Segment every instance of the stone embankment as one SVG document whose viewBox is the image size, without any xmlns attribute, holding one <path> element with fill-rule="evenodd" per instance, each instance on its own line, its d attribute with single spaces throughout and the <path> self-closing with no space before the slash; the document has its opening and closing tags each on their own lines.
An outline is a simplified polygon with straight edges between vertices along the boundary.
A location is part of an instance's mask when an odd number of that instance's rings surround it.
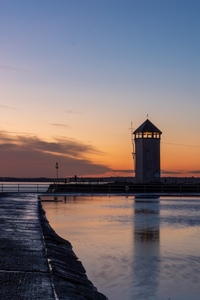
<svg viewBox="0 0 200 300">
<path fill-rule="evenodd" d="M 108 299 L 103 294 L 99 293 L 92 283 L 88 279 L 84 268 L 82 264 L 77 258 L 70 243 L 58 236 L 50 226 L 46 218 L 41 204 L 34 195 L 23 194 L 9 195 L 1 195 L 0 202 L 0 299 L 25 300 L 53 300 L 65 299 L 70 300 L 95 300 L 93 299 L 102 300 Z"/>
</svg>

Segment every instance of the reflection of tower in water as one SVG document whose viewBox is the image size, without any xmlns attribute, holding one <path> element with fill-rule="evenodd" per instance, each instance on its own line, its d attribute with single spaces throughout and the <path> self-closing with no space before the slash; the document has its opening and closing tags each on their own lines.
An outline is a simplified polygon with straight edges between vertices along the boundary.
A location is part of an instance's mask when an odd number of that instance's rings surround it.
<svg viewBox="0 0 200 300">
<path fill-rule="evenodd" d="M 134 282 L 133 293 L 136 299 L 156 299 L 156 292 L 158 284 L 159 270 L 160 247 L 159 242 L 159 199 L 137 199 L 136 197 L 135 201 L 134 240 L 134 264 L 133 268 L 134 272 Z"/>
<path fill-rule="evenodd" d="M 158 242 L 159 240 L 159 200 L 157 199 L 152 200 L 138 199 L 136 197 L 135 202 L 135 232 L 134 236 L 136 241 L 143 243 L 154 242 Z"/>
</svg>

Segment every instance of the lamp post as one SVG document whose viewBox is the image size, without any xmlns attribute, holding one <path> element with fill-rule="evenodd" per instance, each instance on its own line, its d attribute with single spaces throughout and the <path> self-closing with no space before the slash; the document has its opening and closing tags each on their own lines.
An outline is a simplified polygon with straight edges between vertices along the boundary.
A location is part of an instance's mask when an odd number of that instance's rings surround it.
<svg viewBox="0 0 200 300">
<path fill-rule="evenodd" d="M 58 168 L 59 170 L 58 162 L 56 162 L 55 169 L 56 167 L 56 171 L 57 183 L 58 181 Z"/>
</svg>

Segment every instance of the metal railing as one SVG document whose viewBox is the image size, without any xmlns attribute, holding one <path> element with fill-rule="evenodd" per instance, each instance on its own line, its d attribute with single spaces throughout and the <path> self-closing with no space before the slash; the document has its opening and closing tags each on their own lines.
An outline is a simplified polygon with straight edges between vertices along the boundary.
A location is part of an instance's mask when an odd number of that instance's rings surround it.
<svg viewBox="0 0 200 300">
<path fill-rule="evenodd" d="M 157 185 L 152 184 L 148 185 L 138 184 L 128 184 L 130 183 L 122 184 L 90 184 L 92 183 L 86 184 L 82 184 L 78 183 L 74 184 L 69 184 L 35 183 L 23 183 L 25 182 L 17 183 L 8 183 L 0 183 L 0 193 L 47 193 L 45 192 L 52 193 L 56 192 L 71 193 L 109 193 L 107 194 L 114 193 L 131 193 L 135 194 L 142 193 L 156 193 L 163 194 L 178 193 L 182 194 L 193 193 L 200 193 L 200 185 L 191 184 L 187 185 L 181 184 L 170 184 L 165 185 L 161 184 Z"/>
<path fill-rule="evenodd" d="M 117 184 L 112 183 L 104 184 L 92 184 L 76 183 L 74 184 L 62 184 L 58 185 L 54 184 L 50 184 L 48 191 L 50 193 L 78 193 L 109 193 L 107 194 L 114 193 L 127 193 L 138 194 L 142 193 L 151 194 L 155 193 L 162 194 L 196 194 L 194 193 L 200 194 L 200 184 L 165 184 L 167 185 L 161 184 L 131 184 L 133 183 Z"/>
<path fill-rule="evenodd" d="M 46 192 L 49 186 L 49 184 L 47 183 L 0 183 L 0 193 L 42 193 Z"/>
</svg>

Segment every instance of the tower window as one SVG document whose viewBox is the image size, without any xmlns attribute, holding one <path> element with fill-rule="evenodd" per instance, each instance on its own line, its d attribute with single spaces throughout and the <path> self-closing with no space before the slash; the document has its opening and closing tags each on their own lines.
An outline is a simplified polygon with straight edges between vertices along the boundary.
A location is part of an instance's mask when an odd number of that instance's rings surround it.
<svg viewBox="0 0 200 300">
<path fill-rule="evenodd" d="M 152 138 L 152 132 L 144 132 L 143 134 L 143 138 Z"/>
<path fill-rule="evenodd" d="M 153 133 L 153 138 L 160 138 L 160 134 L 156 132 Z"/>
<path fill-rule="evenodd" d="M 135 135 L 135 137 L 136 139 L 141 138 L 153 138 L 158 139 L 160 138 L 160 134 L 157 132 L 137 132 Z"/>
</svg>

